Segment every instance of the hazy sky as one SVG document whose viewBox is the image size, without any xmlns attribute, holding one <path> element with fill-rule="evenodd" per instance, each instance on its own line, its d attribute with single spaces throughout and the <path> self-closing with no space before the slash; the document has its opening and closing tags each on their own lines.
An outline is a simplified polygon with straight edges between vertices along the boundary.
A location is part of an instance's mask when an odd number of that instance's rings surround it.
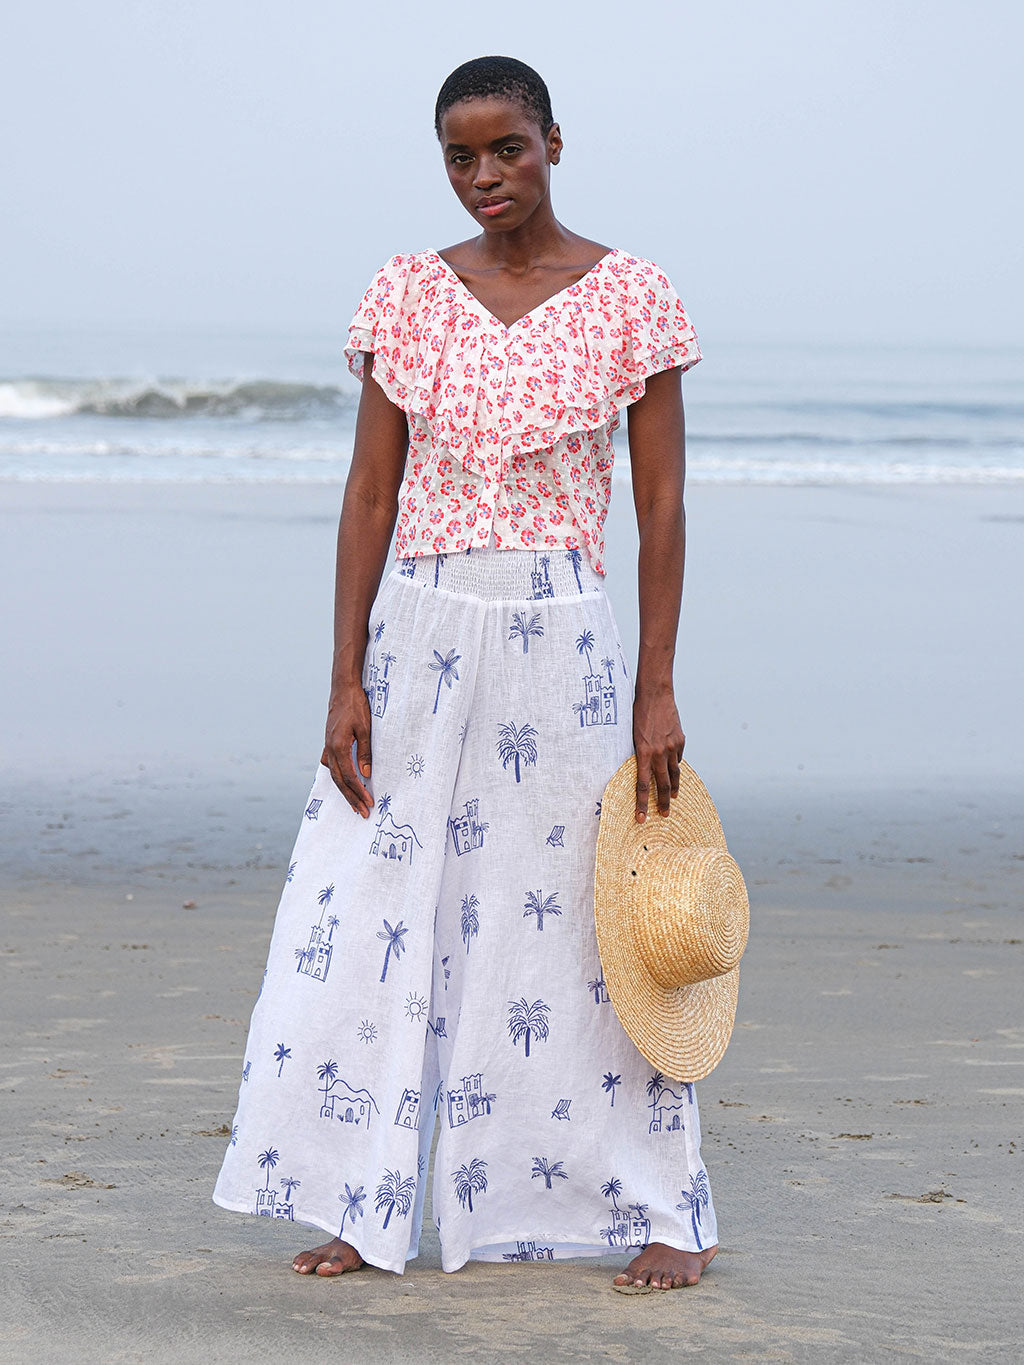
<svg viewBox="0 0 1024 1365">
<path fill-rule="evenodd" d="M 344 329 L 375 267 L 395 251 L 445 246 L 475 231 L 449 188 L 432 126 L 433 103 L 442 80 L 461 61 L 493 51 L 534 64 L 548 82 L 566 146 L 553 178 L 555 214 L 571 229 L 656 260 L 668 270 L 704 339 L 929 342 L 944 347 L 952 370 L 960 345 L 1024 343 L 1024 194 L 1021 187 L 1023 5 L 1017 0 L 724 0 L 640 5 L 523 0 L 512 5 L 344 3 L 340 0 L 35 0 L 9 8 L 0 31 L 0 88 L 5 130 L 0 149 L 0 322 L 92 327 L 129 324 L 332 331 Z"/>
</svg>

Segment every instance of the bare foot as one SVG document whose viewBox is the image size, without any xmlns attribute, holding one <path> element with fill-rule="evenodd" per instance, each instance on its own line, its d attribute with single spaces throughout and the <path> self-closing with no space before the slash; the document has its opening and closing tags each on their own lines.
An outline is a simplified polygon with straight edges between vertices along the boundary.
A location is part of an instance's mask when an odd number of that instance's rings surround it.
<svg viewBox="0 0 1024 1365">
<path fill-rule="evenodd" d="M 345 1241 L 335 1238 L 330 1242 L 310 1250 L 300 1253 L 295 1257 L 292 1267 L 297 1273 L 304 1274 L 314 1273 L 326 1277 L 334 1276 L 363 1267 L 364 1262 L 358 1252 Z"/>
<path fill-rule="evenodd" d="M 669 1289 L 697 1284 L 704 1269 L 717 1252 L 717 1244 L 698 1253 L 684 1251 L 656 1242 L 650 1244 L 627 1266 L 626 1270 L 615 1277 L 612 1284 L 639 1287 L 649 1284 L 653 1289 Z"/>
</svg>

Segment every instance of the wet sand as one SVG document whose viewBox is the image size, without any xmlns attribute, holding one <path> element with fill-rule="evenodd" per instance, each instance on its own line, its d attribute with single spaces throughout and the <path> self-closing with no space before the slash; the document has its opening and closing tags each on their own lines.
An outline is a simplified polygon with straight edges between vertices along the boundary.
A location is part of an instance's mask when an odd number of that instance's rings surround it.
<svg viewBox="0 0 1024 1365">
<path fill-rule="evenodd" d="M 321 1361 L 643 1361 L 704 1351 L 721 1361 L 1014 1360 L 1020 1352 L 1024 1031 L 1019 1000 L 1024 934 L 1024 781 L 1016 693 L 1022 650 L 1005 608 L 1021 562 L 1024 490 L 691 489 L 690 551 L 677 689 L 691 761 L 709 784 L 751 891 L 752 921 L 735 1035 L 723 1063 L 698 1089 L 723 1248 L 698 1288 L 626 1299 L 608 1289 L 614 1260 L 511 1267 L 476 1264 L 443 1276 L 431 1223 L 404 1277 L 370 1269 L 329 1282 L 290 1271 L 293 1252 L 323 1239 L 312 1230 L 224 1213 L 210 1202 L 284 869 L 321 741 L 337 488 L 147 489 L 41 486 L 0 488 L 0 566 L 9 585 L 0 620 L 15 657 L 0 685 L 11 724 L 4 739 L 2 897 L 3 1102 L 0 1361 L 48 1362 L 73 1350 L 80 1361 L 273 1360 L 286 1353 Z M 634 637 L 628 492 L 617 488 L 613 600 L 627 649 Z"/>
</svg>

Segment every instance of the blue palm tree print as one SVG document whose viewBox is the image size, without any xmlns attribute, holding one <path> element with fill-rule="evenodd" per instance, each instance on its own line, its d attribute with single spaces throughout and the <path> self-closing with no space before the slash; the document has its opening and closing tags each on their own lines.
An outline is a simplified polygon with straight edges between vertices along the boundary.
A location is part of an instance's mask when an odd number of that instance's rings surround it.
<svg viewBox="0 0 1024 1365">
<path fill-rule="evenodd" d="M 376 1192 L 375 1210 L 379 1212 L 387 1210 L 382 1229 L 386 1230 L 393 1213 L 397 1211 L 400 1217 L 407 1217 L 411 1209 L 416 1189 L 415 1181 L 410 1177 L 403 1179 L 398 1169 L 392 1171 L 386 1167 L 384 1177 Z"/>
<path fill-rule="evenodd" d="M 269 1191 L 270 1179 L 271 1173 L 278 1163 L 280 1155 L 277 1149 L 269 1148 L 259 1155 L 258 1162 L 260 1168 L 267 1171 L 267 1179 L 265 1188 Z"/>
<path fill-rule="evenodd" d="M 344 1195 L 338 1195 L 338 1200 L 344 1204 L 339 1237 L 343 1238 L 346 1218 L 351 1216 L 353 1222 L 358 1218 L 364 1216 L 362 1206 L 366 1197 L 362 1184 L 354 1192 L 346 1181 Z"/>
<path fill-rule="evenodd" d="M 499 737 L 496 748 L 504 769 L 507 768 L 510 761 L 514 761 L 515 778 L 517 783 L 521 780 L 521 762 L 537 765 L 537 747 L 535 741 L 538 734 L 537 730 L 529 724 L 524 724 L 520 730 L 513 722 L 498 725 Z"/>
<path fill-rule="evenodd" d="M 440 693 L 440 688 L 443 681 L 451 689 L 453 685 L 453 679 L 459 680 L 459 674 L 455 665 L 462 656 L 451 649 L 443 657 L 435 648 L 434 652 L 435 660 L 427 665 L 431 670 L 438 671 L 439 675 L 436 695 L 432 714 L 436 714 Z"/>
<path fill-rule="evenodd" d="M 468 1213 L 473 1214 L 473 1193 L 484 1193 L 488 1186 L 486 1171 L 487 1162 L 479 1158 L 473 1158 L 468 1165 L 464 1164 L 456 1171 L 452 1173 L 456 1196 L 463 1207 L 468 1207 Z"/>
<path fill-rule="evenodd" d="M 702 1208 L 706 1209 L 710 1199 L 710 1195 L 706 1173 L 703 1169 L 690 1177 L 690 1189 L 681 1191 L 682 1201 L 675 1207 L 680 1211 L 689 1213 L 698 1250 L 703 1250 L 699 1232 L 700 1214 Z"/>
<path fill-rule="evenodd" d="M 544 899 L 542 891 L 538 888 L 537 892 L 528 891 L 523 918 L 535 915 L 537 922 L 537 929 L 542 932 L 544 925 L 544 915 L 549 914 L 560 917 L 562 912 L 557 903 L 558 891 L 551 894 Z"/>
<path fill-rule="evenodd" d="M 479 928 L 479 920 L 478 911 L 479 903 L 478 899 L 474 894 L 470 893 L 463 898 L 461 920 L 461 937 L 465 940 L 467 956 L 469 952 L 471 938 L 477 936 Z"/>
<path fill-rule="evenodd" d="M 549 1035 L 549 1021 L 550 1007 L 541 1000 L 536 1000 L 532 1004 L 523 997 L 519 1001 L 509 1002 L 508 1028 L 514 1047 L 523 1037 L 525 1057 L 529 1059 L 531 1040 L 546 1041 Z"/>
<path fill-rule="evenodd" d="M 614 1074 L 610 1072 L 604 1074 L 602 1084 L 602 1089 L 611 1095 L 611 1103 L 610 1107 L 614 1107 L 615 1093 L 616 1088 L 621 1084 L 621 1074 Z"/>
<path fill-rule="evenodd" d="M 571 548 L 566 551 L 566 557 L 570 560 L 571 566 L 575 575 L 579 592 L 582 593 L 582 586 L 579 575 L 579 569 L 582 558 L 581 550 L 575 548 Z"/>
<path fill-rule="evenodd" d="M 528 621 L 524 612 L 515 611 L 512 616 L 512 620 L 508 638 L 510 642 L 521 637 L 523 644 L 523 654 L 528 653 L 530 636 L 543 636 L 544 630 L 541 620 L 540 613 L 534 612 Z"/>
<path fill-rule="evenodd" d="M 592 665 L 590 655 L 590 651 L 594 646 L 594 636 L 592 631 L 586 628 L 576 640 L 576 645 L 578 653 L 587 655 L 588 671 L 592 671 Z"/>
<path fill-rule="evenodd" d="M 559 1161 L 551 1163 L 544 1157 L 534 1157 L 531 1178 L 543 1177 L 546 1189 L 552 1189 L 552 1178 L 569 1179 L 568 1175 L 563 1168 L 563 1163 Z"/>
<path fill-rule="evenodd" d="M 403 939 L 408 930 L 404 927 L 402 921 L 398 921 L 397 925 L 393 927 L 387 920 L 383 918 L 384 931 L 377 931 L 377 938 L 387 942 L 382 973 L 379 982 L 385 982 L 391 954 L 394 953 L 396 959 L 400 957 L 404 947 Z"/>
<path fill-rule="evenodd" d="M 274 1053 L 274 1060 L 279 1062 L 278 1078 L 280 1077 L 283 1069 L 284 1061 L 291 1057 L 291 1049 L 285 1047 L 284 1043 L 279 1043 Z"/>
</svg>

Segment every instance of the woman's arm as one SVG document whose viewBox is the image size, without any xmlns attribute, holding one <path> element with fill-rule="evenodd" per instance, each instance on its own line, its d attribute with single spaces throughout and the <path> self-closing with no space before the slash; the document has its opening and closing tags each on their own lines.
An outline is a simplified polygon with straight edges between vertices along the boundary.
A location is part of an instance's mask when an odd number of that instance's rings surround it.
<svg viewBox="0 0 1024 1365">
<path fill-rule="evenodd" d="M 663 816 L 669 813 L 670 795 L 678 795 L 679 767 L 685 740 L 674 698 L 673 665 L 681 602 L 685 553 L 685 516 L 683 497 L 685 470 L 685 431 L 680 369 L 669 369 L 648 377 L 644 396 L 627 409 L 632 482 L 640 541 L 638 562 L 639 626 L 640 638 L 633 711 L 633 737 L 637 763 L 636 820 L 645 820 L 652 775 L 657 789 L 657 808 Z"/>
<path fill-rule="evenodd" d="M 362 776 L 370 777 L 370 711 L 362 681 L 370 611 L 379 585 L 398 512 L 398 498 L 408 446 L 408 428 L 405 413 L 388 399 L 378 383 L 371 379 L 373 354 L 364 354 L 364 369 L 351 466 L 345 487 L 337 544 L 333 667 L 324 752 L 321 759 L 352 808 L 368 819 L 374 805 L 353 763 L 353 742 Z"/>
</svg>

